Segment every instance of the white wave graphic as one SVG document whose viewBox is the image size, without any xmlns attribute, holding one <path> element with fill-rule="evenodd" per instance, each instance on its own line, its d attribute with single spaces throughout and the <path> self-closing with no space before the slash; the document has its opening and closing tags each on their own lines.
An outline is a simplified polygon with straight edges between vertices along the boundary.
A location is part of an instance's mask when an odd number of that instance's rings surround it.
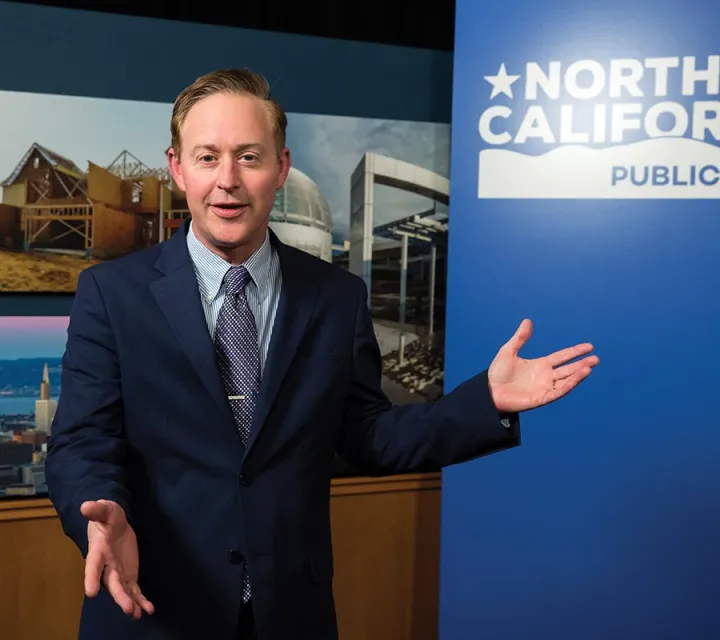
<svg viewBox="0 0 720 640">
<path fill-rule="evenodd" d="M 720 147 L 697 140 L 684 138 L 655 138 L 626 145 L 597 149 L 576 145 L 557 147 L 542 156 L 530 156 L 504 149 L 484 149 L 479 153 L 478 198 L 529 199 L 705 199 L 720 198 Z"/>
</svg>

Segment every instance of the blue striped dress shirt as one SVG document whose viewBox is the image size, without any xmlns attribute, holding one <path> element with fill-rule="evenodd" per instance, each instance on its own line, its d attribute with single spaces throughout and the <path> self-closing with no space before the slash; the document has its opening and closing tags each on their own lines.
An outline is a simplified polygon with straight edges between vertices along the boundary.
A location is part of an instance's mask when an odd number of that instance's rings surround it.
<svg viewBox="0 0 720 640">
<path fill-rule="evenodd" d="M 256 323 L 259 343 L 261 372 L 265 364 L 281 288 L 281 273 L 278 255 L 270 242 L 269 233 L 267 233 L 263 244 L 244 264 L 252 278 L 246 286 L 246 295 Z M 213 338 L 218 315 L 225 298 L 223 279 L 231 264 L 204 246 L 195 236 L 191 222 L 187 237 L 187 246 L 195 272 L 210 336 Z"/>
</svg>

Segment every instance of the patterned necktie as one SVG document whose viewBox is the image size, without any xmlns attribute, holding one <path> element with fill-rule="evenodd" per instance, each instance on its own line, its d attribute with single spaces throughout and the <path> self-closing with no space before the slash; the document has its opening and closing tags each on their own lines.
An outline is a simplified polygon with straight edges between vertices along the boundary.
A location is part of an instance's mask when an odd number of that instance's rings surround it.
<svg viewBox="0 0 720 640">
<path fill-rule="evenodd" d="M 217 362 L 220 373 L 243 445 L 246 445 L 255 408 L 261 378 L 258 338 L 256 323 L 245 294 L 245 286 L 250 277 L 245 266 L 230 267 L 225 276 L 225 299 L 218 316 L 214 339 Z M 250 587 L 248 574 L 246 569 L 243 574 L 243 602 L 250 600 Z"/>
</svg>

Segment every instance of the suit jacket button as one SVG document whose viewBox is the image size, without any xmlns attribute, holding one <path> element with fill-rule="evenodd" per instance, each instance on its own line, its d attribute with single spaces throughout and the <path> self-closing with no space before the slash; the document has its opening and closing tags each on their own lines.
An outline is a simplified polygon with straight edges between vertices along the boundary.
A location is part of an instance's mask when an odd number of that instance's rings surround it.
<svg viewBox="0 0 720 640">
<path fill-rule="evenodd" d="M 247 486 L 251 485 L 249 480 L 245 475 L 241 474 L 240 473 L 239 480 L 240 484 L 243 486 Z"/>
<path fill-rule="evenodd" d="M 240 551 L 236 550 L 231 550 L 229 553 L 229 562 L 235 565 L 240 564 L 244 559 L 243 555 Z"/>
</svg>

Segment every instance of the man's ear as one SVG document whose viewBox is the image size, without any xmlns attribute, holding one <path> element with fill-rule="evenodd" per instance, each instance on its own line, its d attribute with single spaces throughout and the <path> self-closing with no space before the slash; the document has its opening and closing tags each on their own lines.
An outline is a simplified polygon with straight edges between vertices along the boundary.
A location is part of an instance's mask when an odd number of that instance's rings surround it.
<svg viewBox="0 0 720 640">
<path fill-rule="evenodd" d="M 285 146 L 279 153 L 278 161 L 281 169 L 276 185 L 276 191 L 282 188 L 288 176 L 291 165 L 291 157 L 290 150 Z"/>
<path fill-rule="evenodd" d="M 185 191 L 184 181 L 180 165 L 180 154 L 172 146 L 168 148 L 166 155 L 167 155 L 168 167 L 174 181 L 183 192 Z"/>
</svg>

